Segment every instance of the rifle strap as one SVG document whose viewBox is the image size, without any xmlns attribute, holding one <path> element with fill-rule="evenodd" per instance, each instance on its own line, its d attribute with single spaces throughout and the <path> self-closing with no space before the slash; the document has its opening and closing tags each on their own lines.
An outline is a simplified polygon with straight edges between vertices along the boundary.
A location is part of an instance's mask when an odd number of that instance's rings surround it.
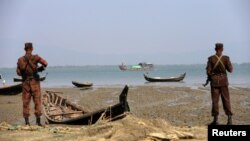
<svg viewBox="0 0 250 141">
<path fill-rule="evenodd" d="M 28 58 L 25 57 L 27 56 L 24 56 L 26 63 L 24 70 L 24 73 L 26 73 L 27 67 L 29 63 Z"/>
<path fill-rule="evenodd" d="M 26 56 L 24 56 L 26 63 L 27 61 L 24 71 L 25 69 L 25 73 L 28 65 L 31 67 L 32 73 L 34 73 L 34 71 L 33 70 L 35 65 L 31 63 L 28 57 Z M 31 55 L 31 57 L 32 57 L 32 56 Z"/>
<path fill-rule="evenodd" d="M 218 66 L 220 63 L 222 65 L 223 69 L 224 70 L 225 70 L 225 66 L 221 59 L 222 58 L 222 54 L 219 58 L 216 54 L 215 56 L 217 59 L 217 61 L 214 67 L 213 68 L 214 71 Z"/>
</svg>

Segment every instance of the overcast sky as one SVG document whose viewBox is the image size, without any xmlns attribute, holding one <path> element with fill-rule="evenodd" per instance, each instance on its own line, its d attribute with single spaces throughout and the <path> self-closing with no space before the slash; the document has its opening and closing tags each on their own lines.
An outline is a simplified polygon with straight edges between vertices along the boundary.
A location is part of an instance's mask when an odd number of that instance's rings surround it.
<svg viewBox="0 0 250 141">
<path fill-rule="evenodd" d="M 145 61 L 157 64 L 203 64 L 207 62 L 207 57 L 214 53 L 214 44 L 217 42 L 223 42 L 225 46 L 223 52 L 231 57 L 232 62 L 239 63 L 250 62 L 250 0 L 87 0 L 0 0 L 0 67 L 15 67 L 18 58 L 24 54 L 23 46 L 25 42 L 33 42 L 34 46 L 34 52 L 47 60 L 50 66 L 79 65 L 117 65 L 122 62 L 130 64 L 137 64 L 138 62 Z"/>
</svg>

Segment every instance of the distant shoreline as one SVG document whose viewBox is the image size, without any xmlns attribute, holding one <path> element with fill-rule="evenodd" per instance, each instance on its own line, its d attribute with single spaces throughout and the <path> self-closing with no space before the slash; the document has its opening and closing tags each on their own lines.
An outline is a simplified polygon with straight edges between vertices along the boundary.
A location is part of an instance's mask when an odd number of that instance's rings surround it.
<svg viewBox="0 0 250 141">
<path fill-rule="evenodd" d="M 93 67 L 98 66 L 96 67 L 100 66 L 99 67 L 105 66 L 104 67 L 116 66 L 120 65 L 119 63 L 117 64 L 113 64 L 97 65 L 91 65 L 93 64 L 89 65 L 51 65 L 53 66 L 49 65 L 48 68 L 56 68 L 71 67 Z M 183 66 L 198 65 L 206 65 L 206 63 L 199 63 L 197 64 L 154 64 L 154 66 Z M 233 63 L 233 65 L 250 65 L 250 62 L 245 62 L 243 63 Z M 12 69 L 17 67 L 14 66 L 12 67 L 0 67 L 0 69 Z M 133 64 L 126 64 L 129 65 L 135 65 Z"/>
<path fill-rule="evenodd" d="M 73 86 L 71 82 L 74 81 L 78 81 L 83 83 L 90 82 L 94 84 L 94 86 L 103 86 L 107 87 L 115 85 L 115 86 L 119 86 L 127 84 L 137 86 L 152 85 L 167 86 L 190 87 L 202 87 L 202 84 L 205 83 L 207 77 L 206 75 L 205 64 L 195 65 L 155 65 L 154 69 L 149 71 L 121 71 L 118 66 L 114 65 L 108 66 L 76 66 L 54 67 L 48 67 L 44 72 L 40 73 L 40 76 L 44 76 L 48 73 L 46 77 L 45 81 L 41 82 L 43 87 L 68 87 Z M 234 69 L 233 73 L 228 73 L 228 77 L 230 86 L 235 87 L 250 87 L 250 64 L 243 64 L 241 65 L 234 65 Z M 160 82 L 153 83 L 149 83 L 145 80 L 143 74 L 146 73 L 152 77 L 167 77 L 167 78 L 179 76 L 181 74 L 186 73 L 184 80 L 180 82 L 168 82 L 158 83 Z M 0 69 L 0 72 L 7 85 L 13 85 L 13 78 L 17 76 L 15 68 L 9 68 L 7 69 Z"/>
</svg>

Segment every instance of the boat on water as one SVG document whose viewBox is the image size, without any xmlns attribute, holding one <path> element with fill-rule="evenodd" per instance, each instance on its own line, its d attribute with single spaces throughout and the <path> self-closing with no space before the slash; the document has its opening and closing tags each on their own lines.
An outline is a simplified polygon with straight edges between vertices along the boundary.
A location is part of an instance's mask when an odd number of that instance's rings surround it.
<svg viewBox="0 0 250 141">
<path fill-rule="evenodd" d="M 140 62 L 142 63 L 140 63 L 137 65 L 126 65 L 122 63 L 123 64 L 119 65 L 120 70 L 124 71 L 129 70 L 152 70 L 154 66 L 152 63 Z"/>
<path fill-rule="evenodd" d="M 88 87 L 92 87 L 93 85 L 93 83 L 85 82 L 87 83 L 76 82 L 78 81 L 72 81 L 72 84 L 77 87 L 85 87 L 83 88 Z"/>
<path fill-rule="evenodd" d="M 130 112 L 129 106 L 127 100 L 128 86 L 126 85 L 121 93 L 119 97 L 119 103 L 116 104 L 111 106 L 94 111 L 90 111 L 81 107 L 58 95 L 60 92 L 45 91 L 47 93 L 43 95 L 43 99 L 42 101 L 44 113 L 45 116 L 48 124 L 61 124 L 82 125 L 90 125 L 95 123 L 99 120 L 103 120 L 112 121 L 123 117 L 126 116 L 126 112 Z"/>
<path fill-rule="evenodd" d="M 12 85 L 5 85 L 1 87 L 0 88 L 0 95 L 16 95 L 21 93 L 22 91 L 22 84 L 20 83 Z"/>
<path fill-rule="evenodd" d="M 175 77 L 151 77 L 145 74 L 144 75 L 145 80 L 149 81 L 150 82 L 177 82 L 181 81 L 185 78 L 186 74 L 187 73 L 184 73 L 180 75 Z"/>
</svg>

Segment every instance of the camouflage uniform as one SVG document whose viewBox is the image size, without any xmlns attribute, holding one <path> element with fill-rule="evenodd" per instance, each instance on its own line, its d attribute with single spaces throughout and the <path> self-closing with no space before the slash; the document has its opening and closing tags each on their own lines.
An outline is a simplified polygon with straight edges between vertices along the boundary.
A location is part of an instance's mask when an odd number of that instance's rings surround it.
<svg viewBox="0 0 250 141">
<path fill-rule="evenodd" d="M 16 71 L 19 76 L 22 76 L 23 80 L 22 86 L 23 88 L 22 98 L 23 102 L 23 116 L 24 118 L 28 118 L 30 114 L 29 113 L 30 109 L 29 107 L 31 99 L 32 97 L 35 105 L 35 113 L 36 117 L 40 117 L 42 113 L 41 112 L 41 94 L 39 77 L 37 73 L 38 72 L 37 68 L 39 63 L 46 66 L 47 65 L 45 60 L 43 60 L 40 56 L 36 55 L 27 54 L 24 56 L 19 58 L 17 64 L 17 69 Z"/>
<path fill-rule="evenodd" d="M 223 104 L 223 107 L 226 115 L 231 116 L 232 114 L 230 102 L 230 99 L 228 87 L 228 80 L 226 71 L 231 72 L 232 72 L 233 68 L 229 57 L 227 56 L 221 56 L 221 59 L 219 56 L 215 55 L 208 57 L 207 68 L 206 67 L 208 76 L 210 76 L 211 80 L 211 86 L 212 106 L 212 116 L 218 116 L 219 114 L 219 100 L 220 96 L 221 96 Z"/>
</svg>

